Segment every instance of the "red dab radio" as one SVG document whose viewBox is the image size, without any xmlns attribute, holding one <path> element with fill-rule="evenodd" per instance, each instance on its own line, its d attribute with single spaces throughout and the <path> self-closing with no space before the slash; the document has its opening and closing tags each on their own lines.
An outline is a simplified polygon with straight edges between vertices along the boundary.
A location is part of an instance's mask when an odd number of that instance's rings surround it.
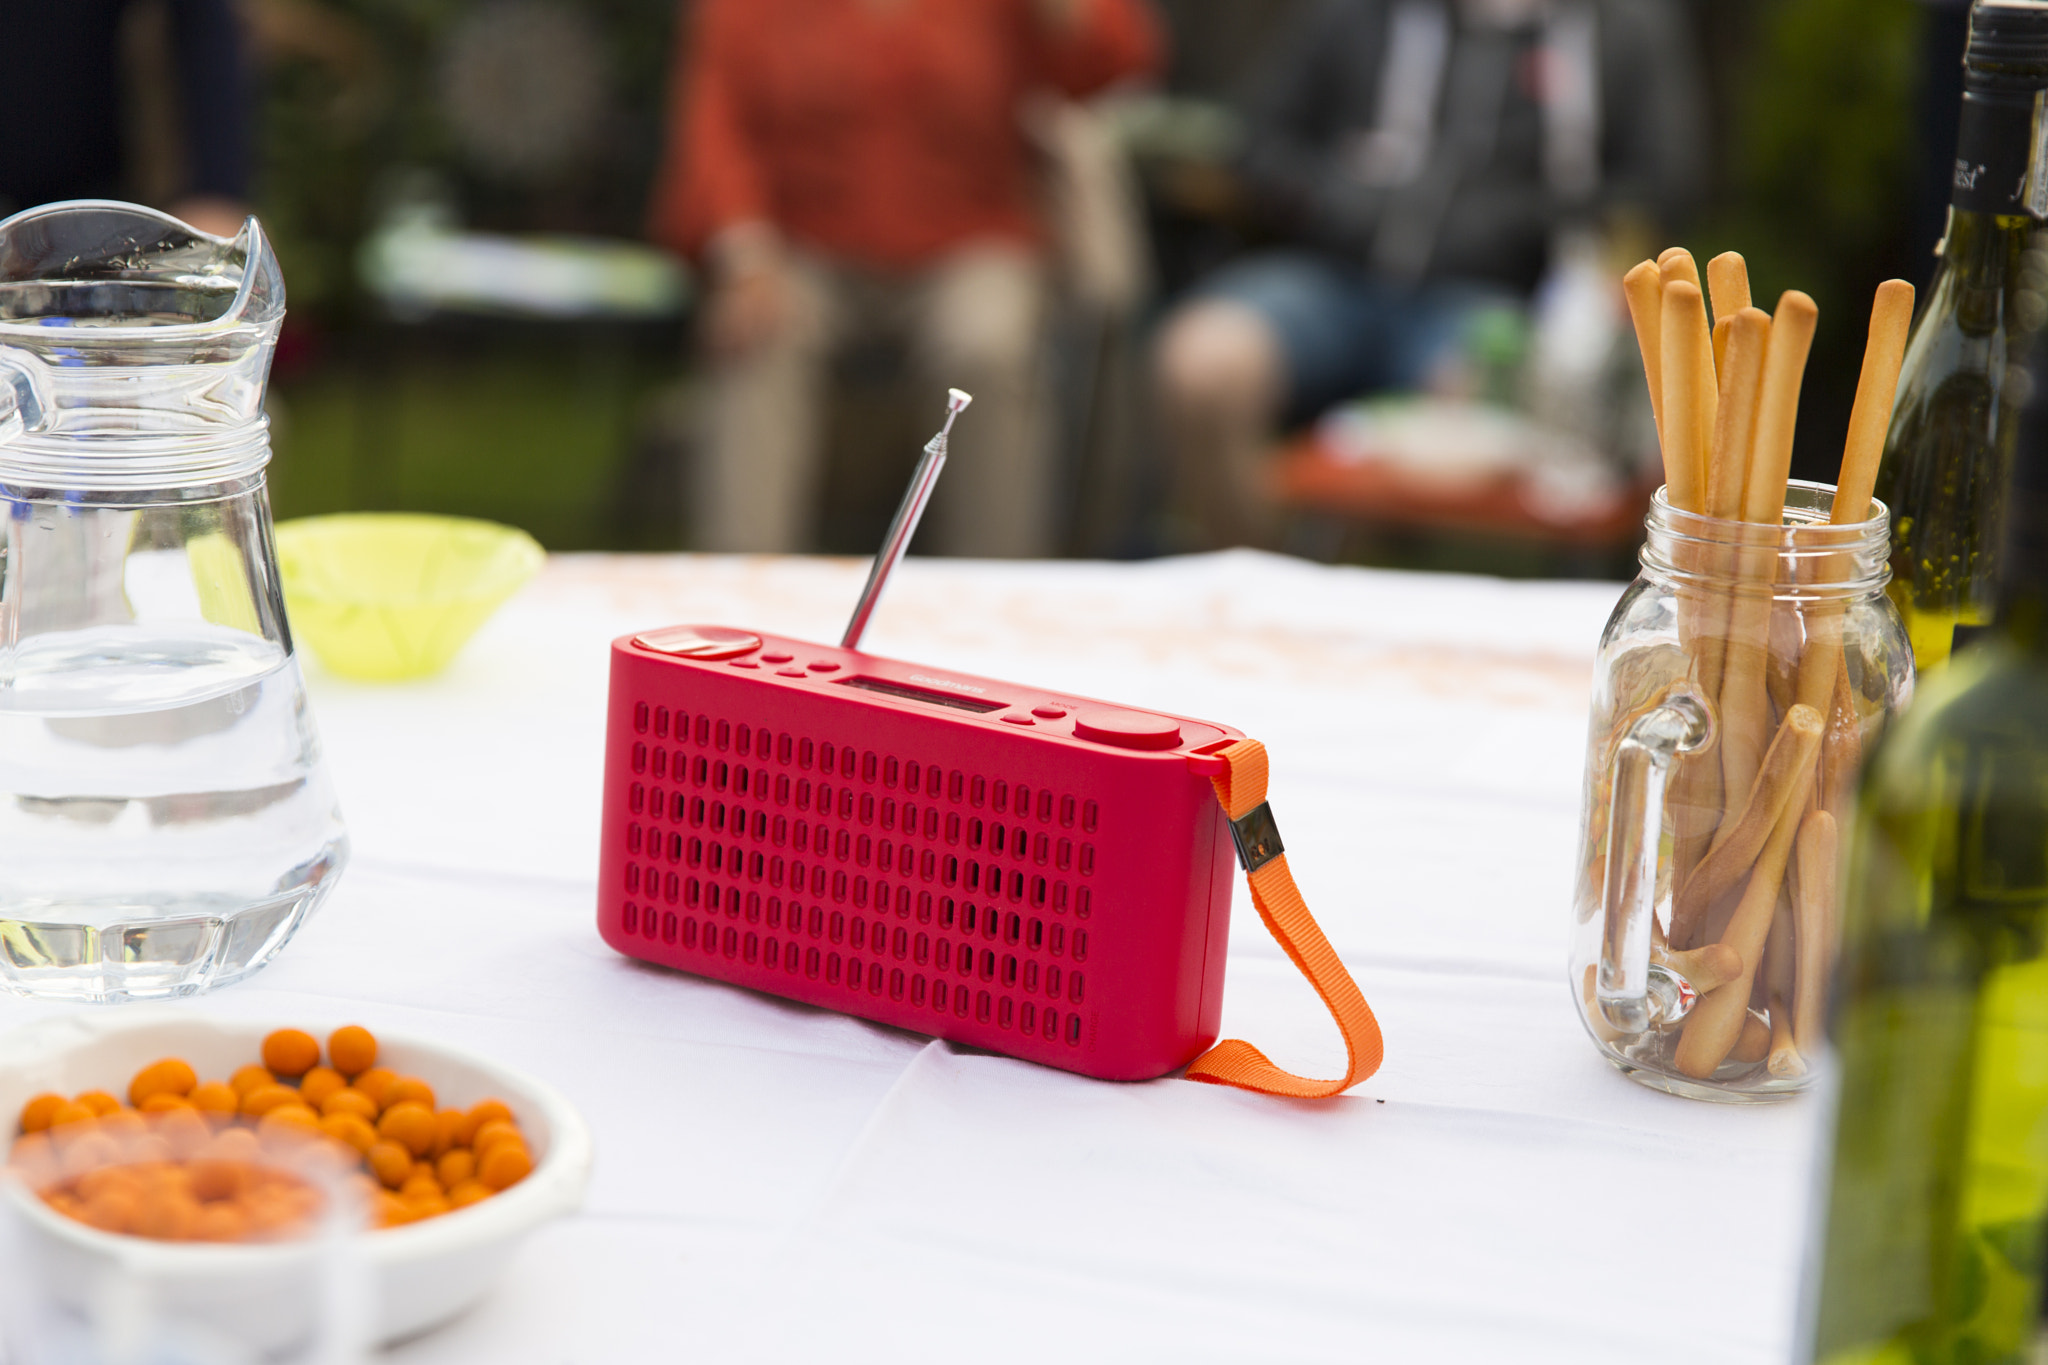
<svg viewBox="0 0 2048 1365">
<path fill-rule="evenodd" d="M 888 578 L 905 551 L 945 460 L 952 422 L 971 400 L 954 389 L 945 426 L 928 444 L 839 648 L 722 626 L 683 624 L 613 641 L 598 906 L 600 934 L 622 954 L 1102 1079 L 1149 1079 L 1191 1064 L 1190 1077 L 1288 1094 L 1334 1095 L 1377 1068 L 1381 1044 L 1370 1010 L 1295 893 L 1264 796 L 1264 750 L 1233 728 L 870 655 L 856 648 Z M 1248 867 L 1258 909 L 1338 1017 L 1352 1062 L 1342 1081 L 1307 1081 L 1280 1070 L 1242 1041 L 1217 1047 L 1234 856 Z"/>
</svg>

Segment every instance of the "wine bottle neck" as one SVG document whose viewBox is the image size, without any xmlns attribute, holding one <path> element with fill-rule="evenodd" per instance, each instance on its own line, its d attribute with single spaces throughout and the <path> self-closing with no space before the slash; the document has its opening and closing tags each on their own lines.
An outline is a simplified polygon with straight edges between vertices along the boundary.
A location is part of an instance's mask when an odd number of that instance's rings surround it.
<svg viewBox="0 0 2048 1365">
<path fill-rule="evenodd" d="M 2048 85 L 2048 72 L 1991 71 L 1967 69 L 1952 183 L 1952 205 L 1957 212 L 2003 216 L 2020 214 L 2048 218 L 2048 168 L 2038 166 L 2037 145 L 2041 143 L 2040 91 Z"/>
</svg>

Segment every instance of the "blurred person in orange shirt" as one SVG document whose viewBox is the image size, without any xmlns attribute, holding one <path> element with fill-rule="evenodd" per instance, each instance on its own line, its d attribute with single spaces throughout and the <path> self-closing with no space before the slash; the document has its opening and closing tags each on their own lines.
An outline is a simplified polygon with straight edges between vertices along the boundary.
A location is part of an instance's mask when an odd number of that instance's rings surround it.
<svg viewBox="0 0 2048 1365">
<path fill-rule="evenodd" d="M 943 553 L 1003 557 L 1043 556 L 1054 548 L 1054 471 L 1040 357 L 1046 274 L 1033 161 L 1017 112 L 1028 93 L 1052 89 L 1079 98 L 1154 68 L 1160 41 L 1145 0 L 700 0 L 686 35 L 668 148 L 652 212 L 656 239 L 703 261 L 708 281 L 703 338 L 715 386 L 694 484 L 695 545 L 704 550 L 783 552 L 807 547 L 821 478 L 823 392 L 832 353 L 849 339 L 878 330 L 903 337 L 936 405 L 946 386 L 965 388 L 977 398 L 936 499 L 935 531 Z"/>
</svg>

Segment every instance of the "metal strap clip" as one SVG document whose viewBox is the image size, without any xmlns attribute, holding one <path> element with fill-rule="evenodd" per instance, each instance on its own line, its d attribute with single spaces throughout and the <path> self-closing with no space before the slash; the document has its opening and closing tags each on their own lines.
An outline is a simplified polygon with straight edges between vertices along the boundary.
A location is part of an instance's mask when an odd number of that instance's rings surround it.
<svg viewBox="0 0 2048 1365">
<path fill-rule="evenodd" d="M 1285 851 L 1269 803 L 1263 802 L 1243 817 L 1229 822 L 1239 861 L 1248 876 Z"/>
</svg>

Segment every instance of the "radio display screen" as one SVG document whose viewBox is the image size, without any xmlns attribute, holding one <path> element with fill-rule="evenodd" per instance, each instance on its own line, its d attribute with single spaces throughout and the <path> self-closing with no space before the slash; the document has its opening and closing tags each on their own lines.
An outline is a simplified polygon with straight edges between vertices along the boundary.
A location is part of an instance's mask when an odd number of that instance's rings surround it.
<svg viewBox="0 0 2048 1365">
<path fill-rule="evenodd" d="M 899 698 L 982 714 L 1006 709 L 1009 703 L 982 699 L 976 697 L 914 687 L 869 677 L 854 676 L 839 680 L 839 685 L 880 693 Z"/>
</svg>

